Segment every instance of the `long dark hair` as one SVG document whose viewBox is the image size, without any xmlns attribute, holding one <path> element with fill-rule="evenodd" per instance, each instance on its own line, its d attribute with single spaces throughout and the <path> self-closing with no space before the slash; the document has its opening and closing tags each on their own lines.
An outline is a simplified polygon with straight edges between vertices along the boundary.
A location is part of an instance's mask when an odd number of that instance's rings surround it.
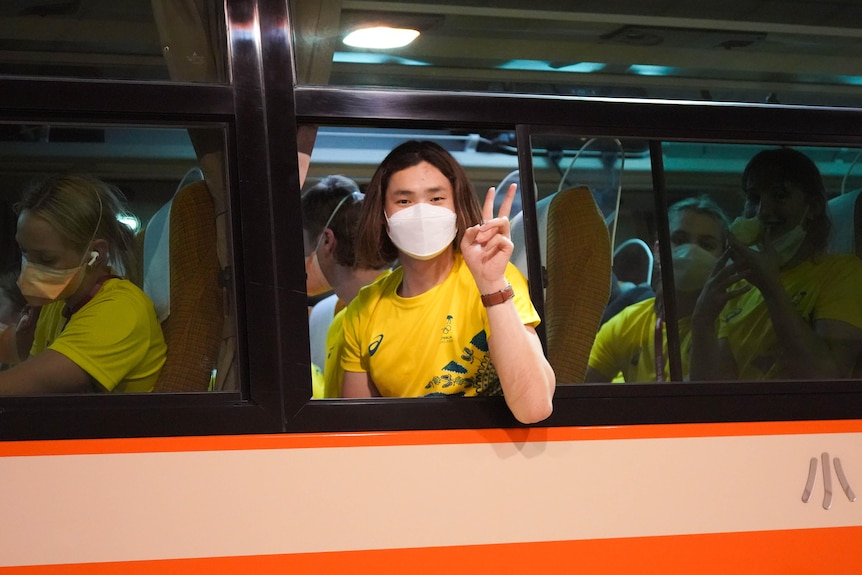
<svg viewBox="0 0 862 575">
<path fill-rule="evenodd" d="M 750 160 L 742 175 L 742 187 L 743 191 L 756 187 L 779 184 L 785 187 L 791 186 L 799 188 L 805 196 L 806 202 L 809 207 L 808 220 L 802 224 L 806 232 L 807 240 L 818 254 L 826 250 L 831 227 L 827 209 L 827 200 L 825 188 L 820 172 L 814 162 L 803 153 L 791 148 L 783 147 L 761 151 Z"/>
<path fill-rule="evenodd" d="M 453 197 L 457 219 L 457 233 L 453 243 L 457 250 L 466 229 L 481 222 L 481 210 L 473 188 L 462 166 L 443 148 L 434 142 L 412 140 L 399 145 L 389 153 L 374 173 L 367 189 L 360 222 L 357 250 L 357 259 L 360 267 L 379 268 L 397 259 L 399 252 L 388 236 L 384 214 L 385 204 L 385 193 L 392 175 L 400 171 L 426 162 L 437 168 L 449 181 L 453 190 Z"/>
</svg>

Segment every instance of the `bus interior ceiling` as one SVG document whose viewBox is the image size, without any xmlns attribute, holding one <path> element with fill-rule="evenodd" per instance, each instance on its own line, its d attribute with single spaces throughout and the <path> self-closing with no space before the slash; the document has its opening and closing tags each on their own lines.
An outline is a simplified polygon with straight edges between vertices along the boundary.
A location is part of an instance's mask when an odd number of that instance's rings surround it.
<svg viewBox="0 0 862 575">
<path fill-rule="evenodd" d="M 855 105 L 858 101 L 862 48 L 858 41 L 862 19 L 862 6 L 851 0 L 731 0 L 709 3 L 582 0 L 575 6 L 565 0 L 547 0 L 527 6 L 517 0 L 499 0 L 495 3 L 434 0 L 420 4 L 398 0 L 343 0 L 326 3 L 324 11 L 315 3 L 290 0 L 291 15 L 298 34 L 293 40 L 297 55 L 328 42 L 330 52 L 297 61 L 302 83 L 593 96 L 653 98 L 824 105 Z M 6 0 L 0 4 L 0 73 L 124 79 L 169 80 L 151 2 L 111 2 L 107 0 Z M 390 54 L 345 46 L 336 41 L 354 28 L 378 21 L 419 29 L 422 39 Z"/>
</svg>

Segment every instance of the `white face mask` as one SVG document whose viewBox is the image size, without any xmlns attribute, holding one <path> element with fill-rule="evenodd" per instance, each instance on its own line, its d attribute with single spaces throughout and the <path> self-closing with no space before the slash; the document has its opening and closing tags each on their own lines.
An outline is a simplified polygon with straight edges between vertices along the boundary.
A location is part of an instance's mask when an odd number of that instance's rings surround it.
<svg viewBox="0 0 862 575">
<path fill-rule="evenodd" d="M 805 239 L 806 235 L 806 231 L 802 228 L 801 223 L 789 231 L 772 240 L 772 245 L 778 255 L 779 261 L 779 267 L 783 266 L 795 256 Z"/>
<path fill-rule="evenodd" d="M 397 212 L 390 217 L 385 217 L 388 224 L 388 235 L 397 248 L 405 254 L 416 259 L 425 260 L 433 258 L 445 251 L 456 237 L 457 231 L 457 221 L 456 214 L 448 208 L 425 203 L 418 203 Z"/>
<path fill-rule="evenodd" d="M 682 292 L 699 292 L 702 288 L 713 269 L 717 260 L 714 255 L 697 245 L 688 243 L 678 246 L 672 251 L 674 281 L 676 289 Z"/>
<path fill-rule="evenodd" d="M 771 240 L 772 245 L 778 255 L 779 261 L 779 266 L 783 266 L 795 256 L 805 239 L 807 233 L 800 223 L 789 231 Z M 759 251 L 758 243 L 762 241 L 764 227 L 757 216 L 749 218 L 738 217 L 731 225 L 730 230 L 743 244 L 751 245 L 752 249 Z M 805 213 L 807 216 L 807 207 Z"/>
</svg>

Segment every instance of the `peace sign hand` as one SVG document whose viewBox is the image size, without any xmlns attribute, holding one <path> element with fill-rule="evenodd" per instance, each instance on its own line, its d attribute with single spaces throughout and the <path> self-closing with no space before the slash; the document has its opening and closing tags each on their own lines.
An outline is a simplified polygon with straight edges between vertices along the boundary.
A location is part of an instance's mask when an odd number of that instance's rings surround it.
<svg viewBox="0 0 862 575">
<path fill-rule="evenodd" d="M 500 208 L 498 215 L 494 217 L 494 201 L 496 190 L 492 186 L 487 192 L 482 211 L 483 222 L 477 225 L 467 228 L 461 242 L 461 249 L 465 262 L 474 278 L 481 293 L 490 293 L 504 289 L 507 283 L 504 274 L 514 247 L 510 235 L 509 215 L 517 189 L 517 184 L 510 184 Z"/>
</svg>

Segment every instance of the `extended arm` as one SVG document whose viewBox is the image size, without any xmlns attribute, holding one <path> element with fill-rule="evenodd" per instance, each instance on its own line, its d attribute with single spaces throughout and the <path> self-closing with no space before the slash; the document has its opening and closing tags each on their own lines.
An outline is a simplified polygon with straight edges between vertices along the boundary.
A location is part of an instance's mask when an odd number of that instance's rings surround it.
<svg viewBox="0 0 862 575">
<path fill-rule="evenodd" d="M 538 336 L 532 327 L 524 325 L 512 299 L 486 308 L 490 327 L 489 340 L 490 354 L 500 380 L 506 402 L 515 417 L 523 423 L 533 423 L 548 418 L 552 411 L 552 402 L 555 386 L 555 375 L 543 352 Z M 510 239 L 508 215 L 516 189 L 514 185 L 508 189 L 498 217 L 493 218 L 494 188 L 488 191 L 483 209 L 484 223 L 467 229 L 461 244 L 461 251 L 481 294 L 489 294 L 503 290 L 507 285 L 504 273 L 514 247 Z"/>
<path fill-rule="evenodd" d="M 777 339 L 782 348 L 782 360 L 785 376 L 800 379 L 829 379 L 844 378 L 850 375 L 862 346 L 862 331 L 846 322 L 835 320 L 819 320 L 812 326 L 796 312 L 788 295 L 779 284 L 763 294 Z"/>
</svg>

